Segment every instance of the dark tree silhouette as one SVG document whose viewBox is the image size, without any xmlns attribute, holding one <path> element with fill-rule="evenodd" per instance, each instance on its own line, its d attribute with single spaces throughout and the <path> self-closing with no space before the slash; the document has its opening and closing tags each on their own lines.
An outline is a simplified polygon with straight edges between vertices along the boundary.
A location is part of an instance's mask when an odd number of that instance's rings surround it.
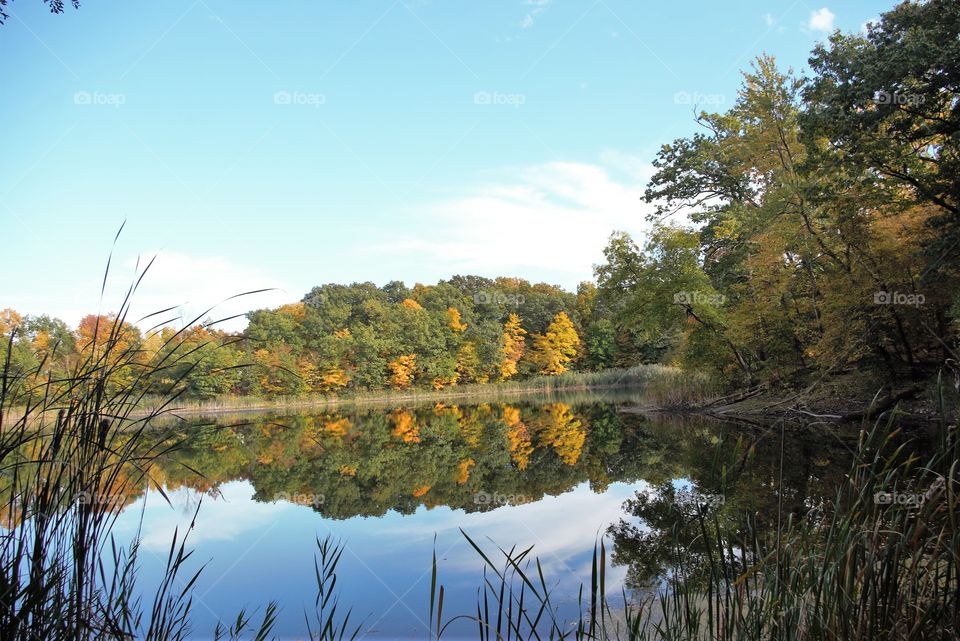
<svg viewBox="0 0 960 641">
<path fill-rule="evenodd" d="M 67 3 L 63 0 L 43 0 L 44 4 L 49 5 L 51 13 L 59 14 L 64 12 Z M 8 4 L 11 0 L 0 0 L 0 25 L 4 25 L 8 17 L 9 17 L 5 10 Z M 78 9 L 80 5 L 80 0 L 70 0 L 70 4 L 76 9 Z"/>
</svg>

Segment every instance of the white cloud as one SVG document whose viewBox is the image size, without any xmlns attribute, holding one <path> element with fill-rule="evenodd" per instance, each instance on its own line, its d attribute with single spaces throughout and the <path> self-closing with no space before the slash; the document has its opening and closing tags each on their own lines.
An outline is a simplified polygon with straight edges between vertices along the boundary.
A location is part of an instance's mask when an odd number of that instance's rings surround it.
<svg viewBox="0 0 960 641">
<path fill-rule="evenodd" d="M 418 227 L 431 229 L 429 236 L 402 236 L 376 246 L 375 250 L 382 253 L 416 255 L 421 264 L 437 263 L 437 272 L 479 274 L 491 276 L 523 273 L 568 287 L 592 277 L 592 265 L 602 260 L 602 251 L 612 231 L 625 230 L 638 237 L 649 228 L 644 216 L 652 209 L 640 199 L 653 168 L 641 158 L 611 150 L 601 154 L 600 163 L 554 162 L 499 171 L 491 181 L 465 190 L 467 194 L 413 208 L 405 216 L 426 219 Z"/>
<path fill-rule="evenodd" d="M 834 31 L 834 24 L 835 14 L 825 7 L 818 10 L 812 11 L 806 27 L 813 31 L 818 31 L 826 33 Z"/>
<path fill-rule="evenodd" d="M 156 259 L 143 278 L 133 296 L 127 320 L 146 330 L 163 321 L 179 327 L 213 308 L 204 318 L 215 320 L 257 309 L 299 300 L 303 293 L 294 290 L 257 268 L 217 256 L 197 256 L 181 252 L 163 250 L 158 252 L 145 252 L 138 257 L 130 255 L 114 255 L 102 302 L 100 296 L 103 279 L 103 266 L 94 264 L 77 265 L 73 283 L 54 291 L 24 290 L 10 294 L 5 303 L 26 314 L 48 314 L 61 319 L 74 328 L 86 314 L 118 312 L 128 290 L 155 254 Z M 215 326 L 221 329 L 238 331 L 246 326 L 246 319 L 241 317 Z M 253 290 L 275 288 L 271 291 L 225 300 L 231 297 Z M 145 316 L 167 308 L 175 308 L 163 314 L 140 320 Z"/>
<path fill-rule="evenodd" d="M 138 323 L 142 329 L 169 318 L 177 317 L 176 325 L 187 323 L 200 316 L 213 320 L 244 313 L 253 309 L 275 306 L 301 298 L 301 293 L 288 291 L 275 279 L 270 277 L 258 268 L 236 263 L 220 256 L 195 256 L 179 252 L 162 250 L 158 252 L 148 252 L 139 258 L 141 270 L 154 254 L 155 260 L 135 293 L 128 318 L 133 321 L 167 307 L 177 307 L 169 312 Z M 115 310 L 120 304 L 119 291 L 129 282 L 137 260 L 129 259 L 126 264 L 130 270 L 124 273 L 116 272 L 108 283 L 108 291 L 115 293 L 107 301 L 115 301 L 110 309 Z M 237 318 L 216 326 L 221 329 L 236 330 L 246 326 L 245 318 Z M 272 290 L 255 294 L 238 296 L 247 292 L 263 289 Z"/>
<path fill-rule="evenodd" d="M 770 28 L 776 24 L 776 20 L 774 16 L 769 13 L 764 14 L 763 19 L 767 27 Z"/>
<path fill-rule="evenodd" d="M 218 256 L 198 256 L 176 251 L 147 251 L 137 256 L 130 254 L 114 254 L 102 301 L 100 297 L 103 281 L 103 265 L 87 263 L 79 265 L 71 275 L 74 279 L 53 290 L 32 288 L 6 294 L 4 304 L 26 314 L 49 314 L 74 327 L 88 314 L 118 312 L 129 289 L 152 258 L 156 258 L 131 298 L 132 302 L 126 318 L 144 331 L 158 324 L 174 325 L 178 328 L 200 316 L 202 320 L 214 321 L 264 307 L 274 307 L 299 300 L 303 294 L 302 290 L 289 286 L 256 267 Z M 240 331 L 248 325 L 246 318 L 241 316 L 214 326 L 225 331 Z M 270 291 L 227 299 L 256 289 L 270 289 Z M 173 308 L 163 314 L 142 318 L 168 308 Z"/>
<path fill-rule="evenodd" d="M 447 508 L 435 509 L 432 516 L 421 510 L 413 517 L 389 527 L 381 527 L 377 531 L 379 553 L 396 559 L 410 544 L 411 539 L 429 540 L 436 534 L 438 538 L 438 549 L 444 550 L 443 567 L 455 573 L 467 574 L 477 567 L 476 552 L 462 539 L 461 528 L 490 552 L 494 545 L 516 544 L 518 550 L 533 545 L 533 552 L 541 561 L 545 574 L 554 579 L 563 579 L 567 588 L 574 590 L 576 582 L 590 576 L 589 555 L 590 544 L 611 524 L 616 523 L 624 516 L 623 503 L 638 492 L 652 493 L 650 486 L 642 481 L 636 484 L 612 483 L 604 494 L 596 494 L 586 482 L 556 496 L 546 496 L 527 504 L 501 506 L 489 511 L 468 513 Z M 618 594 L 626 573 L 625 566 L 608 567 L 607 582 L 609 593 Z M 585 517 L 574 520 L 564 519 L 568 514 L 579 514 Z M 507 541 L 504 533 L 510 533 Z M 562 521 L 564 526 L 556 527 Z"/>
<path fill-rule="evenodd" d="M 195 490 L 183 488 L 167 492 L 172 504 L 172 508 L 153 491 L 127 508 L 119 518 L 116 531 L 123 535 L 132 535 L 137 529 L 141 509 L 146 500 L 141 541 L 141 546 L 152 552 L 159 553 L 169 550 L 175 531 L 181 536 L 194 524 L 189 536 L 190 547 L 195 548 L 203 543 L 232 541 L 254 530 L 263 530 L 291 511 L 297 510 L 298 506 L 284 502 L 270 503 L 253 501 L 254 489 L 248 481 L 231 481 L 220 486 L 218 497 L 204 496 Z M 197 503 L 203 497 L 203 503 L 197 520 L 193 521 Z"/>
</svg>

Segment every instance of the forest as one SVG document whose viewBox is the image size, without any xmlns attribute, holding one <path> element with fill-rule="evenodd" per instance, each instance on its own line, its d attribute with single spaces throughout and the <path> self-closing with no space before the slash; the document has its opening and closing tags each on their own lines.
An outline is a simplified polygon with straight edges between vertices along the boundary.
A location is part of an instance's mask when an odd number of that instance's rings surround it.
<svg viewBox="0 0 960 641">
<path fill-rule="evenodd" d="M 187 350 L 153 391 L 203 399 L 221 395 L 290 396 L 408 388 L 441 389 L 465 383 L 485 383 L 657 362 L 706 373 L 728 388 L 800 388 L 850 375 L 867 395 L 889 385 L 915 395 L 942 367 L 958 376 L 960 193 L 960 44 L 955 36 L 960 25 L 960 7 L 952 1 L 900 4 L 862 33 L 836 34 L 811 52 L 809 73 L 799 74 L 762 55 L 745 71 L 736 103 L 724 113 L 697 112 L 697 133 L 662 146 L 654 161 L 655 173 L 642 197 L 651 207 L 649 236 L 638 240 L 614 230 L 593 277 L 571 293 L 557 286 L 504 277 L 456 276 L 432 285 L 354 283 L 317 285 L 297 303 L 251 312 L 244 333 L 224 333 L 202 322 L 183 328 L 158 327 L 144 332 L 123 318 L 116 338 L 145 365 L 163 363 L 168 349 Z M 108 341 L 116 316 L 86 316 L 75 329 L 47 316 L 22 316 L 7 308 L 0 317 L 0 330 L 13 367 L 55 380 Z"/>
</svg>

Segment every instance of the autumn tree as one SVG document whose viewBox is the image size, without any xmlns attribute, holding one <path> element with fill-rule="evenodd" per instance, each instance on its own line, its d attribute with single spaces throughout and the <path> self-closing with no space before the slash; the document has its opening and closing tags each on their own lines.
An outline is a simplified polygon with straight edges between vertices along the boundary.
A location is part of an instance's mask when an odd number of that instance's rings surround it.
<svg viewBox="0 0 960 641">
<path fill-rule="evenodd" d="M 408 388 L 412 383 L 417 369 L 416 360 L 416 354 L 399 355 L 397 358 L 389 362 L 388 366 L 391 372 L 390 383 L 394 389 L 402 390 Z"/>
<path fill-rule="evenodd" d="M 465 383 L 469 383 L 486 382 L 486 378 L 482 371 L 479 357 L 477 352 L 476 345 L 472 342 L 464 342 L 457 355 L 457 361 L 456 370 L 458 382 Z"/>
<path fill-rule="evenodd" d="M 461 314 L 457 308 L 453 307 L 449 307 L 447 311 L 449 319 L 449 326 L 453 331 L 458 333 L 466 330 L 468 326 L 462 322 Z"/>
<path fill-rule="evenodd" d="M 12 334 L 14 330 L 18 330 L 23 325 L 23 316 L 11 308 L 6 308 L 0 311 L 0 337 L 8 337 Z"/>
<path fill-rule="evenodd" d="M 517 366 L 525 351 L 526 347 L 525 335 L 527 334 L 526 330 L 522 327 L 520 317 L 514 313 L 510 313 L 504 326 L 501 341 L 501 360 L 499 370 L 501 380 L 508 380 L 518 373 Z"/>
<path fill-rule="evenodd" d="M 567 371 L 567 366 L 576 357 L 580 343 L 580 339 L 572 322 L 565 312 L 558 312 L 544 334 L 535 335 L 533 339 L 533 350 L 531 359 L 541 374 L 550 375 L 557 375 Z"/>
</svg>

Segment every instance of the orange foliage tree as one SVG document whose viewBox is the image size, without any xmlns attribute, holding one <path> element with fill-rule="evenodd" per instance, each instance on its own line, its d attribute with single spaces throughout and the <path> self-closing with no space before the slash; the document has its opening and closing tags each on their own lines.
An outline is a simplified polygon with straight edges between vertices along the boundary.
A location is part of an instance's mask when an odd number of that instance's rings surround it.
<svg viewBox="0 0 960 641">
<path fill-rule="evenodd" d="M 517 364 L 523 355 L 526 347 L 525 340 L 526 331 L 521 325 L 521 320 L 517 314 L 511 313 L 506 321 L 501 339 L 501 351 L 500 376 L 502 380 L 506 380 L 514 376 L 517 372 Z"/>
<path fill-rule="evenodd" d="M 389 362 L 388 366 L 391 372 L 390 383 L 397 390 L 409 388 L 413 380 L 416 370 L 416 354 L 400 355 L 394 360 Z"/>
</svg>

